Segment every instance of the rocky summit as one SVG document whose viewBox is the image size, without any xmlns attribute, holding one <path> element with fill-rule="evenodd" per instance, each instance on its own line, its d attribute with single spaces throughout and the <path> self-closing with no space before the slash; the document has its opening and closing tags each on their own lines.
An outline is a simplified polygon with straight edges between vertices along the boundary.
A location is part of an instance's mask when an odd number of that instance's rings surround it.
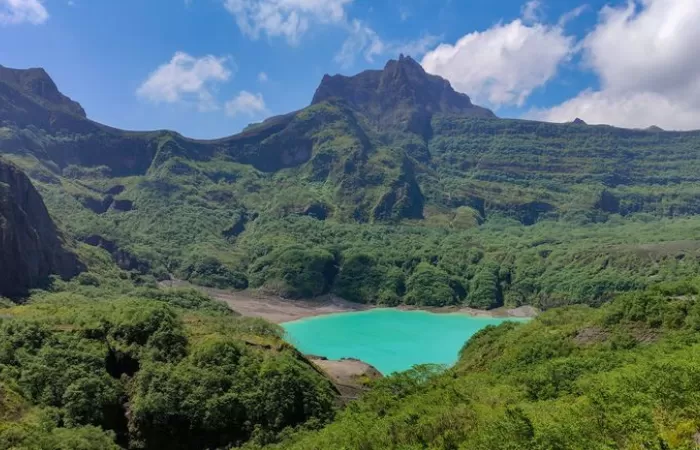
<svg viewBox="0 0 700 450">
<path fill-rule="evenodd" d="M 313 98 L 312 105 L 334 100 L 340 100 L 361 113 L 382 129 L 392 127 L 414 132 L 427 137 L 431 136 L 430 122 L 434 114 L 453 114 L 465 117 L 494 118 L 494 114 L 488 109 L 473 105 L 468 96 L 455 91 L 446 79 L 426 73 L 422 66 L 410 57 L 401 55 L 398 60 L 389 60 L 383 70 L 369 70 L 350 77 L 339 75 L 324 77 Z"/>
</svg>

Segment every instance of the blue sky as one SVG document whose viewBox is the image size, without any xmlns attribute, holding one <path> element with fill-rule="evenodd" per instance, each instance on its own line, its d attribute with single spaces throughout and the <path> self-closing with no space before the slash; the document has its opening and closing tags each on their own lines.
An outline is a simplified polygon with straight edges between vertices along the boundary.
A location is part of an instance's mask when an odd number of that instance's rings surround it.
<svg viewBox="0 0 700 450">
<path fill-rule="evenodd" d="M 567 121 L 579 116 L 590 123 L 608 123 L 630 127 L 646 127 L 654 124 L 671 129 L 700 129 L 700 63 L 696 55 L 700 34 L 700 2 L 696 0 L 489 0 L 175 0 L 0 0 L 0 64 L 13 68 L 45 67 L 63 92 L 82 104 L 92 119 L 126 129 L 173 129 L 191 137 L 208 138 L 234 134 L 253 121 L 305 107 L 324 73 L 352 74 L 368 68 L 381 68 L 388 59 L 403 51 L 421 62 L 427 71 L 447 77 L 456 88 L 502 116 Z"/>
</svg>

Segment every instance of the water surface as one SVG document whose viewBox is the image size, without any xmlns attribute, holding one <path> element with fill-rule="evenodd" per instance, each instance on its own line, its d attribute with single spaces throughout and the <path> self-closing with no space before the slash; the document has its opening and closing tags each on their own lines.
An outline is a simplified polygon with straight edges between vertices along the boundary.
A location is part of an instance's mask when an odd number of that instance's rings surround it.
<svg viewBox="0 0 700 450">
<path fill-rule="evenodd" d="M 334 314 L 325 316 L 315 317 L 282 324 L 287 333 L 287 339 L 304 353 L 326 357 L 330 359 L 357 358 L 372 365 L 385 375 L 395 372 L 409 369 L 415 365 L 428 363 L 452 365 L 457 361 L 459 351 L 467 340 L 478 331 L 489 325 L 497 325 L 507 320 L 524 320 L 477 317 L 460 314 L 437 314 L 420 311 L 403 311 L 396 309 L 376 309 L 368 311 Z"/>
</svg>

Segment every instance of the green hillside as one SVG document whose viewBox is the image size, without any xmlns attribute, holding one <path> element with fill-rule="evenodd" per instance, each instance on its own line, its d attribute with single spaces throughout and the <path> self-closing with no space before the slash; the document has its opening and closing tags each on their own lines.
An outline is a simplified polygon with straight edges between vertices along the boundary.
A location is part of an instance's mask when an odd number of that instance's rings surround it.
<svg viewBox="0 0 700 450">
<path fill-rule="evenodd" d="M 288 427 L 323 423 L 334 415 L 337 392 L 327 377 L 282 338 L 282 328 L 259 319 L 241 318 L 227 307 L 195 291 L 161 290 L 150 287 L 137 287 L 114 272 L 97 275 L 84 273 L 71 283 L 56 282 L 50 292 L 35 293 L 28 305 L 16 306 L 0 300 L 0 449 L 95 450 L 126 448 L 135 449 L 194 449 L 223 448 L 248 442 L 268 442 Z"/>
<path fill-rule="evenodd" d="M 62 95 L 44 71 L 0 70 L 0 152 L 23 168 L 36 184 L 54 218 L 77 239 L 107 249 L 122 268 L 162 278 L 172 276 L 205 285 L 232 288 L 260 288 L 291 298 L 312 297 L 329 291 L 355 301 L 373 303 L 465 304 L 481 308 L 526 304 L 545 307 L 574 303 L 598 304 L 617 292 L 698 274 L 700 132 L 670 132 L 499 119 L 452 89 L 445 80 L 428 74 L 411 58 L 400 58 L 379 71 L 368 71 L 353 77 L 324 77 L 310 107 L 251 126 L 238 135 L 211 141 L 194 141 L 172 132 L 126 132 L 87 120 L 81 108 Z"/>
<path fill-rule="evenodd" d="M 272 449 L 316 450 L 467 449 L 479 450 L 608 449 L 697 449 L 699 438 L 698 382 L 700 375 L 700 307 L 697 282 L 655 287 L 648 291 L 624 295 L 598 310 L 585 306 L 575 306 L 550 310 L 528 324 L 507 323 L 481 331 L 466 344 L 455 367 L 441 373 L 437 367 L 419 367 L 381 381 L 369 393 L 340 413 L 335 422 L 320 431 L 298 431 L 281 444 L 265 447 Z"/>
</svg>

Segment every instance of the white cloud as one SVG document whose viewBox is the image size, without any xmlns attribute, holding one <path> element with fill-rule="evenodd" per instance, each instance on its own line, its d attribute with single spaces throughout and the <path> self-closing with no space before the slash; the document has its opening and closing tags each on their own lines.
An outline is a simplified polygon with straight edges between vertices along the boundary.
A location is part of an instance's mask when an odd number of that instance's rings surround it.
<svg viewBox="0 0 700 450">
<path fill-rule="evenodd" d="M 47 21 L 49 17 L 48 12 L 40 0 L 0 0 L 0 25 L 13 25 L 27 23 L 38 25 Z"/>
<path fill-rule="evenodd" d="M 573 21 L 589 9 L 589 4 L 584 4 L 573 9 L 565 13 L 559 18 L 558 25 L 562 27 L 566 26 L 569 22 Z"/>
<path fill-rule="evenodd" d="M 604 91 L 586 90 L 573 99 L 552 108 L 544 110 L 534 110 L 527 114 L 529 118 L 554 122 L 568 122 L 578 117 L 590 124 L 612 124 L 616 126 L 628 128 L 645 128 L 655 125 L 667 129 L 700 129 L 700 110 L 691 106 L 672 101 L 667 97 L 651 92 L 635 92 L 613 95 Z"/>
<path fill-rule="evenodd" d="M 363 22 L 358 20 L 353 20 L 350 25 L 348 38 L 344 42 L 340 50 L 335 56 L 335 60 L 343 66 L 348 67 L 352 66 L 358 56 L 362 56 L 367 62 L 374 62 L 375 57 L 384 56 L 396 56 L 400 53 L 406 54 L 419 59 L 430 48 L 435 46 L 439 40 L 439 36 L 427 35 L 412 41 L 384 41 L 380 37 L 373 29 Z"/>
<path fill-rule="evenodd" d="M 531 0 L 524 4 L 522 8 L 521 13 L 523 20 L 527 23 L 537 23 L 541 21 L 544 17 L 541 1 L 537 0 Z"/>
<path fill-rule="evenodd" d="M 212 92 L 216 85 L 229 79 L 232 73 L 227 67 L 228 57 L 216 57 L 212 55 L 197 58 L 183 52 L 177 52 L 169 62 L 158 67 L 139 88 L 136 92 L 139 96 L 155 103 L 175 103 L 183 101 L 194 101 L 201 111 L 213 110 L 218 108 Z"/>
<path fill-rule="evenodd" d="M 335 57 L 335 61 L 346 67 L 351 66 L 358 55 L 362 55 L 367 62 L 372 62 L 375 56 L 380 55 L 385 52 L 386 46 L 382 40 L 374 30 L 359 20 L 354 20 L 350 25 L 349 36 L 344 42 L 340 50 Z"/>
<path fill-rule="evenodd" d="M 269 78 L 266 72 L 260 72 L 258 75 L 258 81 L 261 83 L 266 83 L 269 79 Z"/>
<path fill-rule="evenodd" d="M 530 117 L 554 121 L 569 121 L 577 116 L 590 123 L 607 123 L 620 126 L 645 128 L 654 124 L 667 129 L 700 129 L 700 59 L 697 54 L 700 40 L 700 2 L 696 0 L 629 0 L 626 6 L 616 8 L 606 7 L 601 10 L 597 26 L 581 43 L 586 64 L 600 77 L 601 91 L 587 90 L 563 104 L 544 111 L 532 111 Z"/>
<path fill-rule="evenodd" d="M 483 32 L 473 32 L 459 39 L 454 45 L 443 44 L 425 55 L 421 63 L 426 71 L 442 76 L 449 80 L 456 89 L 472 96 L 478 101 L 486 101 L 494 107 L 510 104 L 522 105 L 533 90 L 545 84 L 556 75 L 559 65 L 570 58 L 574 49 L 575 41 L 573 37 L 565 35 L 564 28 L 537 23 L 530 25 L 526 24 L 519 18 L 508 24 L 498 24 Z"/>
<path fill-rule="evenodd" d="M 302 35 L 308 31 L 311 23 L 344 23 L 346 19 L 345 9 L 353 0 L 224 0 L 224 7 L 235 17 L 236 22 L 242 33 L 253 39 L 258 39 L 262 33 L 270 37 L 285 37 L 289 43 L 294 45 L 298 43 Z"/>
<path fill-rule="evenodd" d="M 236 97 L 226 103 L 225 108 L 227 114 L 231 117 L 235 117 L 242 114 L 244 115 L 253 116 L 259 115 L 267 113 L 267 109 L 263 97 L 261 93 L 254 94 L 247 91 L 241 91 Z"/>
</svg>

